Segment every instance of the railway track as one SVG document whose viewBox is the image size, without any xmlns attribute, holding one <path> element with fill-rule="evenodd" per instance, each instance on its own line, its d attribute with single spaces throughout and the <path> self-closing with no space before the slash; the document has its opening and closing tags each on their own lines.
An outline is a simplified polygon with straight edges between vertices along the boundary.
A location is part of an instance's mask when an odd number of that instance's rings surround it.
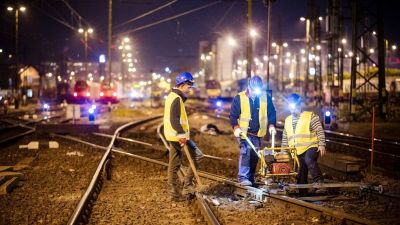
<svg viewBox="0 0 400 225">
<path fill-rule="evenodd" d="M 228 178 L 204 172 L 198 173 L 202 178 L 219 184 L 223 183 L 234 195 L 240 196 L 243 200 L 236 198 L 237 204 L 246 204 L 251 207 L 252 204 L 261 205 L 255 212 L 253 210 L 234 212 L 234 215 L 224 208 L 213 205 L 207 205 L 215 213 L 217 221 L 224 221 L 223 224 L 229 224 L 229 222 L 240 222 L 243 224 L 248 224 L 242 220 L 250 216 L 255 216 L 261 219 L 259 224 L 264 224 L 263 217 L 277 211 L 284 212 L 292 212 L 288 219 L 294 221 L 301 221 L 305 224 L 309 222 L 321 220 L 325 223 L 332 224 L 342 223 L 345 224 L 375 224 L 375 222 L 360 218 L 356 216 L 328 208 L 309 203 L 290 197 L 271 194 L 266 192 L 261 189 L 241 186 L 237 183 Z M 159 182 L 160 176 L 163 170 L 159 170 L 159 166 L 168 166 L 165 162 L 159 161 L 130 153 L 120 150 L 113 150 L 113 152 L 122 154 L 132 157 L 136 159 L 135 163 L 130 163 L 140 167 L 139 174 L 147 178 L 137 178 L 139 183 L 144 180 L 153 178 Z M 153 224 L 163 224 L 165 220 L 156 215 L 154 218 L 160 219 L 156 222 L 150 219 L 154 216 L 151 214 L 152 208 L 145 212 L 143 210 L 149 207 L 148 202 L 164 206 L 160 201 L 166 201 L 165 196 L 156 194 L 159 192 L 153 190 L 158 188 L 153 186 L 144 194 L 146 201 L 139 203 L 141 210 L 136 207 L 136 211 L 142 212 L 147 214 L 132 220 L 139 222 L 138 224 L 144 223 Z M 93 222 L 95 224 L 99 223 L 102 224 L 109 222 L 116 222 L 111 215 L 106 216 L 107 212 L 101 211 Z M 215 197 L 212 193 L 219 192 L 215 189 L 208 194 L 198 194 L 202 199 L 206 199 L 207 203 L 212 203 Z M 125 195 L 127 203 L 119 205 L 130 206 L 126 209 L 129 215 L 132 206 L 128 202 L 137 196 L 133 194 L 129 197 Z M 181 209 L 179 204 L 169 206 L 166 213 L 167 217 L 171 211 L 174 216 L 173 210 L 169 211 L 172 206 L 177 211 Z M 140 194 L 142 189 L 135 186 L 124 187 L 122 184 L 122 189 L 132 192 L 130 189 L 139 190 Z M 200 222 L 195 216 L 177 221 L 191 221 Z M 115 186 L 108 186 L 112 192 L 118 192 L 119 185 Z M 119 171 L 121 177 L 128 176 L 132 176 L 125 169 L 125 176 L 123 171 Z M 106 203 L 115 202 L 110 197 L 102 199 Z M 182 213 L 188 216 L 193 215 L 193 213 L 185 211 Z M 149 177 L 145 175 L 150 168 Z M 132 212 L 134 218 L 138 213 Z M 282 215 L 276 219 L 282 219 Z M 135 174 L 135 170 L 133 170 L 132 174 Z M 306 215 L 307 219 L 302 218 Z M 103 202 L 98 204 L 102 206 Z M 280 210 L 274 207 L 280 207 Z M 132 218 L 128 216 L 127 220 Z M 101 199 L 101 194 L 98 198 Z M 247 201 L 250 199 L 254 201 Z M 96 208 L 97 204 L 93 207 Z"/>
<path fill-rule="evenodd" d="M 77 186 L 81 187 L 80 194 L 73 194 L 74 201 L 68 201 L 69 209 L 63 211 L 63 219 L 59 220 L 66 222 L 65 217 L 69 218 L 69 224 L 85 223 L 98 224 L 122 223 L 153 224 L 160 224 L 171 222 L 171 218 L 175 218 L 182 224 L 230 224 L 234 223 L 247 224 L 264 224 L 273 221 L 279 222 L 283 221 L 306 224 L 320 222 L 331 224 L 343 223 L 368 224 L 386 224 L 390 218 L 383 223 L 379 215 L 373 215 L 369 221 L 362 213 L 358 215 L 348 214 L 336 208 L 343 206 L 324 204 L 326 205 L 308 203 L 298 199 L 272 194 L 257 188 L 241 187 L 230 177 L 225 177 L 227 170 L 237 171 L 232 168 L 222 167 L 218 170 L 226 173 L 214 174 L 212 169 L 207 172 L 201 170 L 200 175 L 211 188 L 205 192 L 196 194 L 196 201 L 189 203 L 173 203 L 167 201 L 166 188 L 166 159 L 162 157 L 168 148 L 154 133 L 146 138 L 143 131 L 157 130 L 159 121 L 153 120 L 147 124 L 135 124 L 136 129 L 143 132 L 135 137 L 134 133 L 127 132 L 124 141 L 120 135 L 112 136 L 114 144 L 110 144 L 109 139 L 103 139 L 100 145 L 93 140 L 81 142 L 92 147 L 96 148 L 97 159 L 94 163 L 100 162 L 94 177 L 89 182 L 88 177 L 84 178 L 79 175 L 85 182 L 81 182 Z M 133 138 L 143 138 L 133 146 L 124 143 Z M 389 212 L 397 212 L 398 207 L 392 203 Z M 80 200 L 72 215 L 71 203 L 76 202 Z M 224 164 L 230 160 L 219 160 L 212 165 Z M 51 223 L 53 216 L 49 216 L 48 220 L 44 219 L 38 220 Z M 365 200 L 354 203 L 355 206 L 365 204 Z M 176 212 L 182 211 L 184 216 L 178 218 Z M 72 137 L 65 137 L 75 141 L 80 141 L 79 139 Z M 83 195 L 82 190 L 86 186 L 90 186 Z M 113 181 L 105 182 L 106 177 L 111 177 Z M 112 153 L 114 158 L 110 157 L 106 152 Z M 213 216 L 199 216 L 210 214 L 212 210 Z M 105 156 L 99 156 L 106 150 Z M 187 168 L 183 168 L 181 172 L 183 174 Z M 109 169 L 113 168 L 112 177 Z M 375 204 L 371 199 L 369 204 Z M 123 142 L 116 143 L 116 139 Z M 137 148 L 139 144 L 143 148 Z M 24 221 L 32 221 L 28 218 Z M 156 160 L 160 158 L 164 161 Z M 144 186 L 148 188 L 138 188 Z M 94 168 L 92 163 L 92 172 Z"/>
</svg>

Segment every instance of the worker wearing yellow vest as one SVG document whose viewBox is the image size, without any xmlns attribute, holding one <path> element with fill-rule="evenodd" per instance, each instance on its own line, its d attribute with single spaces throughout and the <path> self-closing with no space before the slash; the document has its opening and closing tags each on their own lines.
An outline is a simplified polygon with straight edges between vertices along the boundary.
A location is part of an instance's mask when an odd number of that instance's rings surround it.
<svg viewBox="0 0 400 225">
<path fill-rule="evenodd" d="M 299 171 L 297 179 L 297 184 L 308 184 L 308 170 L 310 172 L 314 183 L 323 183 L 324 180 L 317 162 L 319 155 L 323 157 L 326 151 L 325 135 L 318 115 L 308 111 L 302 111 L 301 106 L 301 97 L 297 94 L 293 93 L 287 98 L 289 109 L 292 114 L 285 119 L 284 131 L 282 137 L 282 147 L 290 146 L 296 148 L 297 153 L 300 165 L 299 166 Z M 325 190 L 321 188 L 320 192 L 324 192 Z"/>
<path fill-rule="evenodd" d="M 233 128 L 235 137 L 237 137 L 240 146 L 240 153 L 238 169 L 238 180 L 242 186 L 250 186 L 254 184 L 254 177 L 258 160 L 258 156 L 251 148 L 242 135 L 247 135 L 248 138 L 256 148 L 260 148 L 263 137 L 265 136 L 268 130 L 270 134 L 275 134 L 276 114 L 272 99 L 263 88 L 263 83 L 260 76 L 253 76 L 248 81 L 247 89 L 235 96 L 231 105 L 230 117 L 230 121 Z"/>
<path fill-rule="evenodd" d="M 171 199 L 174 201 L 179 201 L 183 200 L 177 186 L 177 173 L 179 170 L 182 162 L 183 146 L 187 145 L 192 158 L 197 169 L 198 167 L 198 162 L 203 156 L 203 154 L 193 141 L 190 138 L 190 133 L 187 113 L 184 106 L 184 102 L 186 101 L 186 97 L 194 83 L 193 76 L 187 72 L 182 72 L 176 76 L 176 84 L 167 97 L 165 102 L 164 117 L 163 121 L 164 127 L 164 133 L 165 137 L 170 144 L 168 174 L 168 182 L 170 189 Z M 194 175 L 190 166 L 184 181 L 184 186 L 181 194 L 185 195 L 194 192 L 193 179 Z"/>
</svg>

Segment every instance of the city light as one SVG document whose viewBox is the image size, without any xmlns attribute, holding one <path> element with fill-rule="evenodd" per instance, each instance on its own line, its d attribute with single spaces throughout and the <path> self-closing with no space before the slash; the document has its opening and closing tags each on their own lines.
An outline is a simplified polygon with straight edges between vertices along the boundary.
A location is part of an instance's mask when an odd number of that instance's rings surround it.
<svg viewBox="0 0 400 225">
<path fill-rule="evenodd" d="M 397 46 L 396 45 L 392 45 L 392 50 L 396 50 L 397 48 Z"/>
<path fill-rule="evenodd" d="M 341 41 L 342 44 L 346 44 L 347 42 L 347 41 L 344 37 Z"/>
<path fill-rule="evenodd" d="M 9 6 L 7 8 L 8 11 L 13 11 L 13 7 Z"/>
<path fill-rule="evenodd" d="M 256 30 L 253 28 L 251 28 L 249 32 L 250 32 L 250 36 L 253 38 L 257 36 L 258 35 Z"/>
<path fill-rule="evenodd" d="M 105 63 L 106 62 L 106 58 L 104 54 L 101 54 L 99 57 L 99 62 L 101 63 Z"/>
<path fill-rule="evenodd" d="M 306 19 L 305 17 L 300 17 L 300 21 L 304 22 Z"/>
<path fill-rule="evenodd" d="M 227 41 L 228 39 L 228 44 L 231 46 L 236 46 L 237 45 L 236 41 L 233 37 L 229 36 L 228 35 Z"/>
</svg>

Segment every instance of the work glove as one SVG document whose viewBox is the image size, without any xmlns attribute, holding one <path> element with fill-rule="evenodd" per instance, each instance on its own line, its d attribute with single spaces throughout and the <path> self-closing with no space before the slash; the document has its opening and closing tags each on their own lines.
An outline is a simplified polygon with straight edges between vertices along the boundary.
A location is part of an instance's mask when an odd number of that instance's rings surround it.
<svg viewBox="0 0 400 225">
<path fill-rule="evenodd" d="M 321 157 L 325 155 L 326 151 L 326 150 L 325 146 L 319 146 L 318 148 L 318 152 L 319 152 Z"/>
<path fill-rule="evenodd" d="M 269 128 L 269 132 L 271 136 L 276 135 L 276 130 L 274 126 L 270 126 Z"/>
<path fill-rule="evenodd" d="M 187 142 L 186 135 L 184 134 L 179 134 L 178 136 L 179 140 L 178 140 L 181 147 L 183 147 L 186 143 Z"/>
<path fill-rule="evenodd" d="M 240 138 L 242 133 L 243 133 L 242 129 L 238 127 L 238 129 L 237 127 L 234 131 L 234 136 L 238 138 Z"/>
</svg>

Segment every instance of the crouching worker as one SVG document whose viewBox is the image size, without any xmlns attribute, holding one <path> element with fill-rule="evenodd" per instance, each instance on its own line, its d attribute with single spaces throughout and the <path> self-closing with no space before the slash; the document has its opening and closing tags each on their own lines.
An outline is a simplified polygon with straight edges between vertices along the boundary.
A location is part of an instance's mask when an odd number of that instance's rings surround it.
<svg viewBox="0 0 400 225">
<path fill-rule="evenodd" d="M 182 195 L 178 189 L 178 183 L 177 185 L 178 176 L 177 174 L 182 163 L 182 155 L 184 154 L 183 147 L 187 145 L 191 156 L 194 162 L 196 168 L 198 168 L 198 162 L 201 157 L 202 159 L 203 154 L 197 147 L 194 142 L 190 138 L 190 134 L 187 114 L 185 109 L 184 102 L 186 101 L 186 97 L 194 83 L 192 75 L 187 72 L 182 72 L 176 78 L 176 84 L 167 97 L 165 102 L 164 117 L 163 121 L 164 125 L 164 135 L 170 145 L 168 175 L 168 180 L 171 196 L 171 200 L 176 201 L 180 201 L 184 200 L 183 195 L 194 193 L 195 189 L 194 190 L 193 179 L 194 175 L 192 170 L 189 166 L 189 169 L 184 180 L 184 184 L 182 192 Z"/>
<path fill-rule="evenodd" d="M 284 130 L 282 138 L 282 147 L 295 147 L 300 165 L 297 180 L 298 184 L 308 184 L 308 172 L 310 171 L 312 178 L 313 183 L 323 183 L 324 179 L 317 162 L 319 156 L 324 156 L 326 143 L 325 142 L 325 135 L 318 115 L 308 111 L 302 111 L 301 106 L 301 97 L 297 94 L 293 93 L 287 99 L 289 108 L 291 115 L 285 119 Z M 300 194 L 306 194 L 306 189 L 300 189 Z M 326 191 L 325 189 L 320 189 L 316 191 L 322 193 Z"/>
<path fill-rule="evenodd" d="M 275 134 L 276 115 L 271 96 L 267 95 L 266 91 L 263 91 L 263 83 L 261 77 L 257 76 L 254 76 L 249 79 L 247 90 L 239 93 L 234 98 L 231 107 L 230 116 L 230 120 L 235 136 L 238 139 L 240 151 L 238 178 L 238 180 L 242 186 L 249 186 L 253 185 L 255 181 L 254 178 L 258 161 L 258 156 L 243 137 L 245 134 L 251 142 L 256 148 L 260 148 L 263 137 L 265 136 L 268 130 L 271 134 Z"/>
</svg>

